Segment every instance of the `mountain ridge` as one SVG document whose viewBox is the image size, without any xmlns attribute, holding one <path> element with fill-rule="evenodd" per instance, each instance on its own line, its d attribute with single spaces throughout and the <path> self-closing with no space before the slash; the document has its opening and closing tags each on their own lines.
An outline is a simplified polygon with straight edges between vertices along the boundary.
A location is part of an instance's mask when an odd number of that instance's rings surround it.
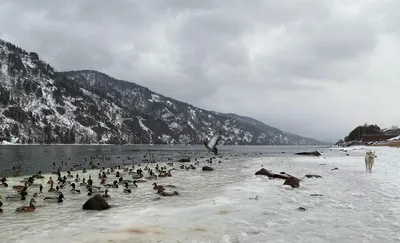
<svg viewBox="0 0 400 243">
<path fill-rule="evenodd" d="M 188 103 L 165 96 L 133 82 L 117 79 L 95 70 L 56 71 L 51 65 L 39 59 L 39 55 L 34 52 L 28 52 L 8 42 L 0 40 L 0 141 L 14 143 L 119 144 L 200 144 L 205 137 L 209 137 L 218 130 L 222 132 L 222 144 L 235 145 L 317 145 L 326 143 L 313 139 L 285 132 L 252 118 L 229 113 L 222 113 L 199 108 Z"/>
</svg>

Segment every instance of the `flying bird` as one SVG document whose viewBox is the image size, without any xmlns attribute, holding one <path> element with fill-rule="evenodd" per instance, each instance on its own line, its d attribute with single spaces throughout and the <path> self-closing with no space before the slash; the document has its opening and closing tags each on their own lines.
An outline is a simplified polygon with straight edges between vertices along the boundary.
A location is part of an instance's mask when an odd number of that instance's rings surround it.
<svg viewBox="0 0 400 243">
<path fill-rule="evenodd" d="M 203 142 L 205 146 L 209 152 L 213 152 L 216 156 L 218 151 L 216 147 L 216 146 L 219 141 L 221 137 L 221 136 L 220 132 L 215 133 L 213 136 L 209 141 L 205 140 Z"/>
</svg>

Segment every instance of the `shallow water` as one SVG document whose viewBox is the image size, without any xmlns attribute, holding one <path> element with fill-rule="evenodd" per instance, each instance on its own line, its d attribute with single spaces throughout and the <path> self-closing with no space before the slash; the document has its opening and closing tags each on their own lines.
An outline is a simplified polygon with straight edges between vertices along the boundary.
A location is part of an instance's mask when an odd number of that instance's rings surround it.
<svg viewBox="0 0 400 243">
<path fill-rule="evenodd" d="M 38 171 L 47 172 L 56 171 L 60 164 L 64 170 L 69 170 L 74 165 L 81 169 L 88 168 L 89 160 L 85 161 L 84 158 L 88 158 L 97 155 L 109 157 L 109 160 L 105 159 L 96 160 L 96 163 L 100 162 L 102 166 L 110 166 L 133 163 L 140 163 L 149 154 L 149 150 L 157 161 L 166 161 L 169 159 L 176 161 L 183 157 L 189 157 L 193 158 L 203 156 L 209 156 L 205 151 L 204 146 L 163 145 L 126 145 L 122 146 L 108 145 L 15 145 L 0 146 L 0 176 L 9 176 L 14 174 L 13 166 L 21 166 L 20 175 L 25 175 L 37 173 Z M 325 149 L 323 146 L 316 147 L 312 146 L 305 147 L 297 146 L 220 146 L 220 150 L 223 155 L 228 155 L 232 153 L 236 153 L 242 157 L 248 157 L 246 153 L 251 154 L 260 153 L 271 156 L 276 156 L 287 155 L 280 153 L 284 152 L 291 154 L 305 150 Z M 55 168 L 53 162 L 57 164 Z M 66 164 L 61 165 L 62 161 Z"/>
<path fill-rule="evenodd" d="M 279 157 L 266 155 L 257 157 L 230 156 L 226 155 L 221 164 L 213 163 L 214 172 L 202 172 L 199 168 L 207 163 L 202 160 L 195 170 L 180 170 L 172 171 L 172 177 L 157 179 L 158 184 L 174 184 L 181 195 L 152 201 L 158 197 L 152 189 L 151 182 L 138 183 L 138 188 L 133 190 L 132 194 L 122 194 L 122 188 L 110 189 L 112 209 L 100 212 L 81 211 L 82 204 L 89 198 L 86 194 L 74 195 L 64 188 L 66 200 L 62 203 L 45 203 L 37 197 L 37 208 L 34 213 L 18 214 L 13 212 L 17 207 L 28 203 L 3 201 L 4 214 L 0 218 L 0 236 L 4 242 L 182 242 L 375 242 L 396 242 L 400 240 L 399 228 L 400 212 L 398 187 L 400 180 L 396 177 L 400 170 L 399 150 L 391 148 L 375 148 L 378 157 L 371 174 L 365 172 L 364 159 L 365 150 L 361 147 L 349 152 L 349 156 L 339 150 L 326 150 L 322 157 L 297 156 L 289 155 Z M 253 174 L 262 166 L 275 172 L 284 171 L 300 178 L 309 173 L 322 175 L 319 179 L 302 179 L 300 188 L 294 189 L 282 185 L 284 180 L 273 180 Z M 12 189 L 0 188 L 0 195 L 7 195 Z M 100 183 L 96 175 L 97 171 L 93 171 L 93 177 L 95 184 Z M 323 197 L 310 197 L 314 193 L 323 194 Z M 21 178 L 10 178 L 11 181 L 17 181 Z M 248 199 L 258 195 L 258 200 Z M 306 211 L 297 210 L 301 205 Z M 115 178 L 109 178 L 108 183 L 112 182 Z M 336 166 L 340 170 L 330 170 Z M 44 192 L 49 188 L 46 183 Z M 174 163 L 176 167 L 181 163 Z M 29 189 L 33 192 L 38 189 Z"/>
</svg>

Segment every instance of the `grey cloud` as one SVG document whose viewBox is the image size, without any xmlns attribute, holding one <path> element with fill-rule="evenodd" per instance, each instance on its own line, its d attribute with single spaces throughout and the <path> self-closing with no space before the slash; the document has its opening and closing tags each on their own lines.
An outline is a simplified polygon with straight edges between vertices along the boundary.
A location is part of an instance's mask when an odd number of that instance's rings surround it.
<svg viewBox="0 0 400 243">
<path fill-rule="evenodd" d="M 296 0 L 278 1 L 266 0 L 243 1 L 235 0 L 227 2 L 214 0 L 197 1 L 171 0 L 137 1 L 80 0 L 62 1 L 45 0 L 41 1 L 20 0 L 0 4 L 0 36 L 30 51 L 36 51 L 44 59 L 60 70 L 77 69 L 95 69 L 120 79 L 130 80 L 161 93 L 203 108 L 252 116 L 277 127 L 295 133 L 319 137 L 340 137 L 358 121 L 366 122 L 363 114 L 353 116 L 351 110 L 347 110 L 345 103 L 353 100 L 348 97 L 340 101 L 336 89 L 347 89 L 354 88 L 351 83 L 362 83 L 370 79 L 368 75 L 370 59 L 380 42 L 379 36 L 395 31 L 397 1 L 371 2 L 356 1 L 351 3 L 357 11 L 350 12 L 340 1 L 316 0 Z M 324 109 L 340 109 L 346 116 L 340 118 Z M 324 124 L 332 124 L 332 129 L 327 133 Z"/>
</svg>

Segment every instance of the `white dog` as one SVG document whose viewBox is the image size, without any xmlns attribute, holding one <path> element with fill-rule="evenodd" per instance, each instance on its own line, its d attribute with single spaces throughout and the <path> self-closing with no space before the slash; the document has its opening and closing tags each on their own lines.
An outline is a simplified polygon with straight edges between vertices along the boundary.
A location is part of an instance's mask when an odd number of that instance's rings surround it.
<svg viewBox="0 0 400 243">
<path fill-rule="evenodd" d="M 372 172 L 372 168 L 375 161 L 375 159 L 377 156 L 376 157 L 375 152 L 369 151 L 367 153 L 366 151 L 365 161 L 366 171 L 371 173 Z"/>
</svg>

